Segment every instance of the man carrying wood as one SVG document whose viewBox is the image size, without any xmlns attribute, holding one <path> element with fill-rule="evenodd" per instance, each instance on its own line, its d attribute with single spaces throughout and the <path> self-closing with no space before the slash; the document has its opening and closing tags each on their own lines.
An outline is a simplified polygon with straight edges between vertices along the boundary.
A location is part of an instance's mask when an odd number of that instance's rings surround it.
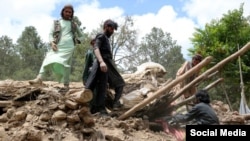
<svg viewBox="0 0 250 141">
<path fill-rule="evenodd" d="M 202 57 L 200 54 L 197 54 L 192 57 L 192 61 L 187 61 L 183 64 L 182 65 L 179 69 L 176 74 L 176 78 L 180 77 L 181 76 L 198 64 L 202 61 L 203 58 Z M 193 75 L 179 83 L 175 89 L 175 93 L 176 93 L 184 87 L 189 83 L 195 79 L 199 74 L 199 72 L 194 73 Z M 187 99 L 188 98 L 193 95 L 197 92 L 196 86 L 192 86 L 191 88 L 184 92 L 183 97 L 182 95 L 181 100 Z M 186 106 L 187 111 L 189 111 L 192 107 L 194 105 L 192 101 L 190 104 L 189 102 Z"/>
</svg>

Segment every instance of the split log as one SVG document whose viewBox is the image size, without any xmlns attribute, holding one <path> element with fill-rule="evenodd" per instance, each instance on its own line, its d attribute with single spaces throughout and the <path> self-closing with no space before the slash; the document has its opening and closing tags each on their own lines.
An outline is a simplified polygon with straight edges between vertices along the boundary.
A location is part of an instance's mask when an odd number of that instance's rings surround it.
<svg viewBox="0 0 250 141">
<path fill-rule="evenodd" d="M 136 117 L 140 117 L 147 116 L 149 121 L 153 121 L 156 118 L 166 115 L 167 112 L 168 114 L 168 109 L 166 109 L 166 104 L 169 98 L 173 96 L 172 94 L 174 94 L 168 90 L 157 99 L 140 110 L 139 110 L 134 114 Z M 164 86 L 172 81 L 172 79 L 169 79 L 167 82 L 162 85 L 163 86 Z M 150 94 L 151 95 L 154 93 Z"/>
<path fill-rule="evenodd" d="M 155 102 L 154 103 L 147 106 L 141 110 L 140 110 L 136 113 L 136 117 L 137 116 L 141 117 L 139 116 L 147 115 L 150 121 L 154 121 L 154 120 L 164 116 L 169 115 L 176 109 L 184 105 L 189 102 L 194 100 L 195 96 L 193 96 L 189 98 L 179 102 L 176 104 L 172 105 L 167 105 L 168 102 L 167 101 L 174 95 L 170 93 L 165 95 L 164 95 Z M 223 81 L 223 78 L 221 78 L 216 81 L 212 83 L 205 88 L 203 89 L 207 90 L 210 89 L 218 84 Z"/>
<path fill-rule="evenodd" d="M 172 109 L 176 109 L 186 104 L 186 103 L 190 103 L 189 102 L 194 100 L 195 99 L 195 95 L 192 96 L 184 100 L 179 102 L 180 103 L 177 103 L 174 105 L 168 108 Z M 203 89 L 204 90 L 208 90 L 215 86 L 224 80 L 223 78 L 220 78 L 218 79 Z"/>
<path fill-rule="evenodd" d="M 215 71 L 214 73 L 208 75 L 206 79 L 210 79 L 211 78 L 219 73 L 219 71 Z M 201 81 L 197 83 L 196 86 L 197 86 L 203 81 Z"/>
<path fill-rule="evenodd" d="M 151 97 L 148 98 L 136 105 L 132 108 L 119 117 L 117 118 L 120 120 L 122 120 L 130 116 L 137 111 L 144 107 L 149 103 L 160 96 L 166 91 L 168 90 L 177 84 L 184 79 L 191 76 L 193 73 L 199 71 L 201 68 L 203 66 L 210 62 L 212 58 L 210 56 L 210 61 L 207 56 L 203 61 L 196 66 L 191 69 L 186 73 L 173 81 L 164 87 L 155 92 L 155 94 Z M 242 55 L 250 49 L 250 43 L 249 41 L 246 45 L 236 52 L 223 60 L 205 72 L 201 75 L 196 78 L 192 82 L 187 85 L 182 89 L 184 91 L 181 93 L 180 93 L 171 99 L 168 103 L 169 104 L 180 97 L 187 88 L 195 84 L 204 78 L 206 78 L 211 74 L 221 69 L 224 65 Z"/>
<path fill-rule="evenodd" d="M 79 103 L 83 104 L 89 102 L 91 99 L 92 101 L 93 95 L 93 94 L 91 90 L 87 89 L 83 89 L 82 91 L 79 91 L 69 95 L 70 97 L 70 99 L 72 99 Z"/>
<path fill-rule="evenodd" d="M 0 101 L 0 107 L 7 107 L 11 105 L 12 105 L 12 101 Z"/>
<path fill-rule="evenodd" d="M 178 98 L 186 91 L 191 87 L 195 85 L 197 85 L 202 81 L 205 79 L 209 79 L 210 78 L 219 72 L 220 71 L 216 71 L 208 75 L 206 75 L 203 77 L 198 77 L 198 79 L 196 78 L 188 84 L 186 85 L 175 94 L 175 96 L 174 96 L 170 99 L 166 105 L 169 105 Z"/>
<path fill-rule="evenodd" d="M 130 116 L 137 111 L 144 107 L 149 103 L 155 99 L 159 97 L 164 93 L 169 90 L 177 84 L 183 80 L 189 77 L 203 68 L 203 67 L 211 62 L 212 58 L 213 57 L 209 56 L 204 59 L 204 60 L 194 67 L 188 71 L 183 75 L 172 81 L 168 84 L 165 86 L 161 88 L 157 91 L 150 97 L 146 98 L 146 99 L 139 103 L 129 110 L 123 114 L 117 119 L 122 120 Z"/>
<path fill-rule="evenodd" d="M 224 65 L 233 60 L 239 58 L 237 57 L 242 55 L 250 49 L 250 43 L 249 41 L 246 45 L 236 52 L 223 60 L 218 63 L 214 66 L 203 73 L 196 78 L 182 89 L 181 90 L 178 94 L 177 94 L 170 100 L 168 104 L 172 103 L 174 101 L 180 97 L 183 93 L 185 91 L 191 86 L 195 85 L 197 83 L 203 79 L 208 77 L 208 75 L 214 73 L 216 71 L 220 70 Z"/>
<path fill-rule="evenodd" d="M 148 117 L 149 121 L 152 121 L 161 117 L 163 117 L 167 115 L 171 114 L 174 109 L 171 109 L 172 105 L 170 107 L 167 104 L 169 100 L 170 99 L 174 96 L 175 92 L 171 90 L 170 92 L 167 92 L 164 94 L 154 102 L 153 103 L 146 106 L 141 110 L 137 111 L 134 115 L 137 117 L 141 117 L 146 115 Z M 217 74 L 220 71 L 215 71 L 217 72 L 211 74 L 206 78 L 209 79 Z M 198 85 L 197 83 L 196 85 Z"/>
</svg>

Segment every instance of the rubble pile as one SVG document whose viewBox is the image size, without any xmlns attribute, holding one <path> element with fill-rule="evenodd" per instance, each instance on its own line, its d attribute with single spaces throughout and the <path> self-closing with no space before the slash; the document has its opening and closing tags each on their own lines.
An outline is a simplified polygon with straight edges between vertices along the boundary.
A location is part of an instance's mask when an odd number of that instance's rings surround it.
<svg viewBox="0 0 250 141">
<path fill-rule="evenodd" d="M 230 111 L 229 105 L 224 103 L 221 101 L 214 100 L 211 104 L 214 109 L 216 112 L 219 118 L 221 124 L 226 125 L 244 124 L 249 124 L 248 121 L 250 116 L 248 115 L 240 115 L 238 111 Z"/>
<path fill-rule="evenodd" d="M 165 69 L 158 64 L 154 63 L 146 63 L 139 66 L 137 71 L 131 75 L 126 75 L 126 84 L 129 84 L 129 86 L 134 86 L 134 90 L 129 93 L 127 93 L 123 97 L 123 99 L 125 107 L 131 108 L 135 105 L 142 101 L 146 98 L 152 96 L 156 90 L 157 90 L 169 83 L 172 80 L 166 80 L 162 79 L 165 74 L 167 73 Z M 149 116 L 149 119 L 155 119 L 155 117 L 161 117 L 163 112 L 164 111 L 164 115 L 171 115 L 172 110 L 174 110 L 167 106 L 172 106 L 170 105 L 161 105 L 168 102 L 166 101 L 169 99 L 173 96 L 175 91 L 171 89 L 171 91 L 166 92 L 159 98 L 155 100 L 150 103 L 143 109 L 138 111 L 135 116 L 139 117 L 138 116 L 142 117 L 146 115 Z M 250 119 L 250 115 L 241 115 L 236 111 L 230 111 L 229 105 L 224 103 L 220 101 L 215 100 L 211 102 L 212 107 L 214 108 L 219 118 L 221 124 L 249 124 L 248 120 Z M 161 110 L 163 107 L 165 110 Z M 149 67 L 146 66 L 151 66 Z"/>
<path fill-rule="evenodd" d="M 139 140 L 160 140 L 158 141 L 174 139 L 173 137 L 162 132 L 153 132 L 148 129 L 147 122 L 139 118 L 132 118 L 122 121 L 117 120 L 116 117 L 102 117 L 98 115 L 91 115 L 89 112 L 89 104 L 76 102 L 70 95 L 76 94 L 83 89 L 82 83 L 72 82 L 70 85 L 70 91 L 64 93 L 60 92 L 60 88 L 62 85 L 55 82 L 45 81 L 43 86 L 30 86 L 27 81 L 20 81 L 6 80 L 4 81 L 0 81 L 0 140 L 3 141 L 78 141 L 94 141 L 98 140 L 103 141 L 107 140 L 114 141 L 121 141 L 126 140 L 130 141 Z"/>
<path fill-rule="evenodd" d="M 133 107 L 133 106 L 137 104 L 146 98 L 152 96 L 154 93 L 156 91 L 161 87 L 165 85 L 168 81 L 165 80 L 163 76 L 167 74 L 167 72 L 163 66 L 157 63 L 151 62 L 146 62 L 148 63 L 144 63 L 137 67 L 137 71 L 133 73 L 129 74 L 124 74 L 122 75 L 126 83 L 126 85 L 124 89 L 124 93 L 122 98 L 121 99 L 126 110 Z"/>
<path fill-rule="evenodd" d="M 48 81 L 44 81 L 42 86 L 31 85 L 26 81 L 22 81 L 6 80 L 0 81 L 0 141 L 87 141 L 125 141 L 141 141 L 145 140 L 152 141 L 176 141 L 175 137 L 162 131 L 153 131 L 149 129 L 150 122 L 140 110 L 125 120 L 119 120 L 116 118 L 128 110 L 148 97 L 154 95 L 157 90 L 169 83 L 169 80 L 165 80 L 163 76 L 168 72 L 160 65 L 155 63 L 149 63 L 138 66 L 138 71 L 132 74 L 123 74 L 126 84 L 121 101 L 124 106 L 121 110 L 117 111 L 108 110 L 111 116 L 104 117 L 97 114 L 94 115 L 90 114 L 88 102 L 92 97 L 91 91 L 86 95 L 82 95 L 83 87 L 81 82 L 74 82 L 70 83 L 70 90 L 66 92 L 61 91 L 62 85 L 56 82 Z M 250 116 L 243 116 L 234 111 L 230 111 L 228 105 L 223 103 L 220 101 L 214 101 L 211 103 L 217 114 L 218 114 L 221 124 L 246 124 Z M 157 104 L 158 100 L 156 99 L 147 105 L 147 109 Z M 172 95 L 166 92 L 162 95 L 166 98 Z M 109 90 L 110 94 L 114 94 L 114 90 Z M 152 111 L 152 114 L 159 115 L 153 113 L 158 111 Z M 164 108 L 169 108 L 165 106 Z"/>
</svg>

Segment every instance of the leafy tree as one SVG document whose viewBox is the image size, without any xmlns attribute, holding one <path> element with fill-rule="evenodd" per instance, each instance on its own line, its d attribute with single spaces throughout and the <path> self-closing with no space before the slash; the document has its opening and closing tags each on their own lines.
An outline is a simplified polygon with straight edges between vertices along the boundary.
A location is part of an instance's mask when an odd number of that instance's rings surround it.
<svg viewBox="0 0 250 141">
<path fill-rule="evenodd" d="M 20 55 L 22 61 L 21 63 L 22 67 L 27 69 L 26 71 L 30 69 L 30 71 L 28 72 L 33 72 L 28 74 L 30 75 L 25 75 L 24 74 L 23 79 L 31 79 L 35 77 L 36 77 L 40 68 L 46 52 L 47 48 L 46 44 L 42 42 L 40 36 L 38 35 L 36 30 L 35 27 L 31 26 L 27 27 L 25 27 L 25 29 L 20 36 L 17 41 L 17 48 Z"/>
<path fill-rule="evenodd" d="M 149 44 L 145 42 L 142 46 L 137 43 L 137 32 L 134 27 L 133 19 L 130 17 L 125 17 L 123 22 L 119 25 L 118 32 L 117 30 L 110 40 L 111 44 L 113 57 L 119 68 L 121 69 L 122 73 L 135 71 L 136 67 L 142 63 L 146 62 L 147 60 L 142 61 L 140 56 L 143 56 L 145 52 L 141 51 Z M 37 33 L 35 28 L 31 26 L 25 28 L 17 42 L 16 49 L 16 54 L 20 56 L 19 58 L 20 62 L 18 64 L 23 67 L 15 73 L 16 78 L 23 79 L 33 79 L 37 74 L 40 68 L 46 52 L 49 47 L 49 43 L 43 43 Z M 74 81 L 81 81 L 82 74 L 85 54 L 87 50 L 90 46 L 90 41 L 93 36 L 97 34 L 101 30 L 102 32 L 102 25 L 100 28 L 91 32 L 93 33 L 85 33 L 86 38 L 84 42 L 76 45 L 76 49 L 74 53 L 73 60 L 71 80 Z M 162 50 L 157 54 L 160 59 L 158 59 L 159 63 L 163 62 L 164 66 L 168 66 L 172 68 L 177 68 L 176 65 L 165 64 L 170 62 L 178 64 L 178 61 L 183 61 L 183 57 L 180 53 L 180 47 L 176 45 L 175 41 L 171 41 L 165 42 L 164 39 L 171 40 L 169 33 L 166 38 L 162 39 L 163 44 L 157 44 L 155 45 L 161 45 L 162 49 L 165 44 L 167 47 L 165 51 L 169 54 L 167 59 L 167 55 L 161 55 L 164 54 Z M 79 26 L 82 24 L 76 16 L 74 19 Z M 44 76 L 46 80 L 52 80 L 53 78 Z M 157 62 L 157 57 L 156 55 L 152 61 Z M 176 59 L 179 55 L 182 59 Z M 86 27 L 82 27 L 83 32 Z M 148 40 L 150 37 L 148 35 Z"/>
<path fill-rule="evenodd" d="M 134 65 L 137 66 L 143 63 L 152 61 L 160 64 L 164 66 L 168 73 L 167 77 L 175 78 L 175 74 L 177 70 L 184 61 L 183 55 L 181 53 L 181 46 L 177 45 L 175 40 L 174 42 L 171 37 L 170 33 L 165 33 L 159 28 L 153 27 L 151 31 L 152 32 L 148 34 L 143 38 L 139 48 L 138 52 L 136 52 L 137 57 L 135 59 L 138 64 Z"/>
<path fill-rule="evenodd" d="M 112 56 L 114 60 L 121 72 L 123 72 L 127 71 L 131 69 L 131 65 L 130 60 L 131 58 L 135 57 L 137 45 L 136 40 L 137 42 L 137 32 L 134 28 L 133 30 L 134 23 L 133 19 L 129 16 L 126 16 L 122 22 L 120 23 L 118 23 L 118 30 L 114 32 L 114 33 L 110 38 L 111 48 Z M 89 36 L 88 45 L 90 40 L 90 39 L 94 37 L 99 33 L 102 33 L 103 31 L 103 22 L 98 28 L 94 30 L 87 36 Z"/>
<path fill-rule="evenodd" d="M 2 36 L 0 39 L 0 56 L 1 60 L 0 65 L 0 79 L 5 79 L 12 78 L 16 71 L 19 71 L 21 66 L 20 65 L 20 59 L 16 50 L 15 46 L 12 42 L 12 41 L 13 40 L 6 36 Z"/>
<path fill-rule="evenodd" d="M 86 53 L 89 46 L 89 41 L 88 34 L 86 33 L 84 33 L 85 27 L 81 27 L 81 22 L 77 16 L 74 16 L 74 20 L 78 25 L 84 34 L 85 38 L 84 37 L 84 41 L 79 44 L 76 44 L 76 48 L 73 55 L 72 62 L 71 72 L 72 72 L 70 76 L 71 81 L 80 81 L 82 80 L 82 76 L 83 66 L 85 61 L 84 56 L 85 58 L 85 53 Z"/>
<path fill-rule="evenodd" d="M 131 63 L 131 59 L 136 57 L 135 56 L 137 47 L 138 47 L 136 42 L 137 40 L 137 32 L 134 28 L 134 23 L 133 19 L 129 16 L 125 17 L 123 22 L 120 24 L 119 25 L 118 31 L 115 32 L 113 36 L 112 35 L 110 41 L 111 45 L 111 49 L 113 56 L 113 58 L 120 69 L 122 73 L 123 72 L 130 70 L 133 67 Z"/>
<path fill-rule="evenodd" d="M 82 77 L 83 69 L 85 62 L 85 55 L 87 51 L 90 46 L 90 39 L 88 34 L 85 34 L 86 39 L 85 37 L 84 43 L 83 41 L 81 44 L 77 44 L 76 47 L 76 48 L 74 52 L 72 62 L 73 60 L 72 65 L 72 73 L 70 79 L 71 77 L 71 81 L 82 81 Z"/>
<path fill-rule="evenodd" d="M 250 27 L 249 20 L 243 16 L 243 3 L 238 10 L 236 9 L 232 11 L 228 11 L 228 13 L 223 15 L 222 19 L 216 20 L 212 20 L 210 24 L 206 24 L 205 29 L 196 29 L 196 31 L 191 39 L 194 46 L 194 48 L 189 51 L 194 52 L 200 51 L 204 56 L 213 56 L 213 61 L 208 68 L 216 64 L 225 58 L 236 52 L 240 48 L 244 46 L 248 42 L 250 38 Z M 238 60 L 234 60 L 226 65 L 224 67 L 221 71 L 220 76 L 225 78 L 226 89 L 230 89 L 229 94 L 231 100 L 235 103 L 239 103 L 240 89 L 240 82 L 239 65 Z M 246 89 L 248 89 L 250 80 L 249 76 L 250 74 L 249 68 L 250 69 L 249 57 L 250 53 L 249 52 L 241 57 L 242 62 L 242 69 L 243 73 L 244 83 L 246 83 Z M 217 94 L 216 98 L 223 100 L 223 94 L 219 98 Z M 217 93 L 223 93 L 220 88 Z"/>
</svg>

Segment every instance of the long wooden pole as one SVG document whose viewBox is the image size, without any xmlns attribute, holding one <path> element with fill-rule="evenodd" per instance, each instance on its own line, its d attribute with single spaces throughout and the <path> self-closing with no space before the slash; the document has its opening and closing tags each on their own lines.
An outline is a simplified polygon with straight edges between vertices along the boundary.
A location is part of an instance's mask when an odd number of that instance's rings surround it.
<svg viewBox="0 0 250 141">
<path fill-rule="evenodd" d="M 176 94 L 171 100 L 170 99 L 168 104 L 171 103 L 180 97 L 183 93 L 185 91 L 191 86 L 194 85 L 200 81 L 205 78 L 208 78 L 206 77 L 210 75 L 208 74 L 214 73 L 216 71 L 220 70 L 224 65 L 233 60 L 238 58 L 238 56 L 240 56 L 246 52 L 250 49 L 250 43 L 249 41 L 246 45 L 239 50 L 233 54 L 229 56 L 223 60 L 221 61 L 211 68 L 197 77 L 191 82 L 178 92 L 178 94 Z"/>
<path fill-rule="evenodd" d="M 144 107 L 149 103 L 155 99 L 161 96 L 162 94 L 170 89 L 180 82 L 184 79 L 188 78 L 189 77 L 211 62 L 212 58 L 213 57 L 209 56 L 204 59 L 204 60 L 194 67 L 181 76 L 167 84 L 167 85 L 161 88 L 152 95 L 152 96 L 145 99 L 130 109 L 119 117 L 117 118 L 120 120 L 122 120 L 130 116 L 137 111 Z"/>
<path fill-rule="evenodd" d="M 225 88 L 225 84 L 223 84 L 225 83 L 221 84 L 221 87 L 225 95 L 227 103 L 229 106 L 230 111 L 233 111 L 231 103 L 229 99 L 229 97 Z"/>
<path fill-rule="evenodd" d="M 211 78 L 217 74 L 219 73 L 219 71 L 215 71 L 214 73 L 208 75 L 206 79 L 210 79 Z M 201 81 L 197 83 L 194 85 L 197 86 L 203 81 Z"/>
<path fill-rule="evenodd" d="M 241 82 L 240 81 L 241 94 L 241 98 L 243 101 L 243 103 L 244 113 L 242 113 L 241 109 L 240 112 L 240 114 L 247 114 L 244 112 L 247 112 L 248 108 L 247 105 L 246 96 L 245 98 L 244 84 L 242 73 L 241 63 L 241 59 L 239 55 L 238 59 L 239 63 L 240 78 Z M 238 44 L 238 48 L 239 50 L 239 46 Z"/>
<path fill-rule="evenodd" d="M 183 75 L 178 78 L 174 80 L 170 83 L 162 88 L 155 92 L 153 96 L 147 98 L 141 102 L 136 105 L 132 108 L 123 114 L 117 119 L 122 120 L 130 116 L 137 111 L 144 107 L 149 103 L 160 96 L 166 91 L 168 90 L 177 84 L 182 80 L 185 78 L 189 77 L 196 72 L 200 70 L 203 66 L 208 64 L 212 59 L 212 57 L 210 56 L 208 57 L 207 57 L 200 63 L 191 69 Z M 222 68 L 224 65 L 232 60 L 236 59 L 239 55 L 240 56 L 246 52 L 250 49 L 250 43 L 249 41 L 246 45 L 236 52 L 223 60 L 210 69 L 203 73 L 204 74 L 199 76 L 195 79 L 200 79 L 204 77 L 206 77 L 210 74 Z M 175 97 L 176 99 L 179 97 Z M 175 100 L 173 99 L 172 99 L 173 101 Z M 192 82 L 194 82 L 193 80 Z M 181 96 L 180 94 L 179 96 Z"/>
<path fill-rule="evenodd" d="M 195 99 L 195 95 L 194 95 L 190 97 L 182 101 L 181 101 L 178 103 L 168 108 L 170 108 L 175 109 L 180 107 L 191 101 Z M 212 83 L 207 86 L 208 87 L 203 88 L 203 90 L 208 90 L 215 86 L 219 83 L 223 81 L 225 79 L 222 78 L 220 78 L 218 79 Z"/>
<path fill-rule="evenodd" d="M 176 96 L 172 96 L 174 97 L 170 100 L 168 102 L 166 105 L 168 105 L 178 98 L 182 95 L 183 95 L 184 92 L 194 85 L 198 85 L 198 83 L 199 83 L 204 79 L 208 79 L 210 78 L 219 72 L 220 71 L 216 71 L 212 73 L 207 76 L 205 75 L 201 77 L 198 77 L 198 79 L 195 79 L 188 84 L 186 85 L 180 90 L 174 95 Z"/>
</svg>

